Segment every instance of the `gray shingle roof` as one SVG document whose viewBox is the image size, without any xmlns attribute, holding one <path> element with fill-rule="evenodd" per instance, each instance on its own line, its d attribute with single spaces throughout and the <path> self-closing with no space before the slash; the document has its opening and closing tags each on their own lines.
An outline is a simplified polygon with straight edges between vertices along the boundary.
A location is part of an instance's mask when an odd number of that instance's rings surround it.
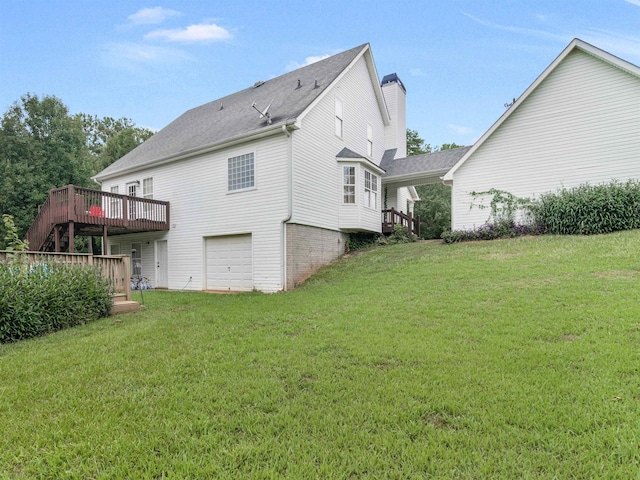
<svg viewBox="0 0 640 480">
<path fill-rule="evenodd" d="M 267 81 L 257 87 L 253 86 L 219 99 L 187 111 L 138 147 L 96 175 L 97 180 L 103 179 L 115 174 L 122 173 L 236 138 L 258 133 L 267 126 L 266 119 L 260 119 L 258 112 L 251 107 L 252 103 L 256 102 L 256 107 L 262 110 L 272 102 L 270 110 L 272 126 L 284 125 L 293 121 L 310 106 L 345 69 L 369 44 L 364 44 L 357 47 Z"/>
<path fill-rule="evenodd" d="M 425 154 L 396 159 L 386 166 L 386 173 L 382 176 L 387 180 L 391 180 L 395 177 L 401 178 L 409 175 L 420 174 L 425 175 L 434 174 L 444 174 L 458 162 L 471 147 L 461 147 L 453 149 L 446 150 Z"/>
</svg>

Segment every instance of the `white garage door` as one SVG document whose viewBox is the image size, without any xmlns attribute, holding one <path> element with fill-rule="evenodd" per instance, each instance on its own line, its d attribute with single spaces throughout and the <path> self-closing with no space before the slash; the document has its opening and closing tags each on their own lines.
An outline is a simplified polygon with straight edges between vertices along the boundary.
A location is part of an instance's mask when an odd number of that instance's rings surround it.
<svg viewBox="0 0 640 480">
<path fill-rule="evenodd" d="M 248 291 L 253 290 L 252 265 L 252 239 L 251 234 L 241 235 L 214 237 L 206 239 L 206 289 L 211 290 Z"/>
</svg>

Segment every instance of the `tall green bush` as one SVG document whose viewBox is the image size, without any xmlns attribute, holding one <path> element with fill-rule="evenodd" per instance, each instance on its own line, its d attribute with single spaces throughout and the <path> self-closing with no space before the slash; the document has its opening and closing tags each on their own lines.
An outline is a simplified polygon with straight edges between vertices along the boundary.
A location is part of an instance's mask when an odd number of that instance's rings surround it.
<svg viewBox="0 0 640 480">
<path fill-rule="evenodd" d="M 530 207 L 531 214 L 535 222 L 543 226 L 548 233 L 557 234 L 598 234 L 640 228 L 640 182 L 636 180 L 630 180 L 624 183 L 615 181 L 606 184 L 594 185 L 585 184 L 571 189 L 562 189 L 556 192 L 541 195 Z"/>
<path fill-rule="evenodd" d="M 112 305 L 111 286 L 96 267 L 59 264 L 25 264 L 17 260 L 13 262 L 0 264 L 0 343 L 7 343 L 45 334 L 65 328 L 89 322 L 108 315 Z"/>
</svg>

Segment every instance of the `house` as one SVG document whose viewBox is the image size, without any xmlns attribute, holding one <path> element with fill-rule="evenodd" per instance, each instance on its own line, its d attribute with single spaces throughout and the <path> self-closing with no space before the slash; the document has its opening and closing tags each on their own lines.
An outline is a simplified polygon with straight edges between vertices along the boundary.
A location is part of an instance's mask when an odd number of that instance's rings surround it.
<svg viewBox="0 0 640 480">
<path fill-rule="evenodd" d="M 518 197 L 532 197 L 564 187 L 569 188 L 585 183 L 594 184 L 606 183 L 615 180 L 640 179 L 640 68 L 580 40 L 575 38 L 498 120 L 459 160 L 444 176 L 445 183 L 452 186 L 452 229 L 465 229 L 478 227 L 487 221 L 488 211 L 473 207 L 483 200 L 473 197 L 470 192 L 485 192 L 493 188 L 506 191 Z"/>
<path fill-rule="evenodd" d="M 129 232 L 104 230 L 110 254 L 131 253 L 133 273 L 147 277 L 153 286 L 173 289 L 275 292 L 290 289 L 328 263 L 344 254 L 349 233 L 382 231 L 381 211 L 385 206 L 409 213 L 418 195 L 405 184 L 384 188 L 382 163 L 406 157 L 406 89 L 396 74 L 379 79 L 369 44 L 365 44 L 267 81 L 259 81 L 243 90 L 188 111 L 143 143 L 94 177 L 111 197 L 103 207 L 106 220 L 129 208 L 129 218 L 146 218 L 145 205 L 123 207 L 121 196 L 148 201 L 163 200 L 172 208 L 169 229 Z"/>
</svg>

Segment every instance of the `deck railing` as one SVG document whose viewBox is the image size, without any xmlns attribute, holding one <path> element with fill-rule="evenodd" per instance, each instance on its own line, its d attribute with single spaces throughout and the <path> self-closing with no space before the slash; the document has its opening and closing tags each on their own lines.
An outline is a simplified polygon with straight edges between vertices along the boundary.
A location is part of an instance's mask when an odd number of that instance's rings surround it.
<svg viewBox="0 0 640 480">
<path fill-rule="evenodd" d="M 413 217 L 411 213 L 405 214 L 404 212 L 398 211 L 393 208 L 382 211 L 382 233 L 393 233 L 396 225 L 399 225 L 407 227 L 407 233 L 419 236 L 420 232 L 420 217 Z"/>
<path fill-rule="evenodd" d="M 39 264 L 62 263 L 76 265 L 93 265 L 99 267 L 103 276 L 108 279 L 113 287 L 114 292 L 126 295 L 126 300 L 131 300 L 130 280 L 131 274 L 130 259 L 130 255 L 119 255 L 97 256 L 86 254 L 42 252 L 16 252 L 0 251 L 0 263 L 4 263 L 11 259 L 18 259 L 22 262 L 28 264 Z"/>
<path fill-rule="evenodd" d="M 53 226 L 72 222 L 88 225 L 101 225 L 109 227 L 131 228 L 140 231 L 163 230 L 169 230 L 170 219 L 169 202 L 155 200 L 124 195 L 67 185 L 67 186 L 51 190 L 48 198 L 40 208 L 36 219 L 25 235 L 31 249 L 38 250 L 43 246 L 51 234 Z"/>
</svg>

